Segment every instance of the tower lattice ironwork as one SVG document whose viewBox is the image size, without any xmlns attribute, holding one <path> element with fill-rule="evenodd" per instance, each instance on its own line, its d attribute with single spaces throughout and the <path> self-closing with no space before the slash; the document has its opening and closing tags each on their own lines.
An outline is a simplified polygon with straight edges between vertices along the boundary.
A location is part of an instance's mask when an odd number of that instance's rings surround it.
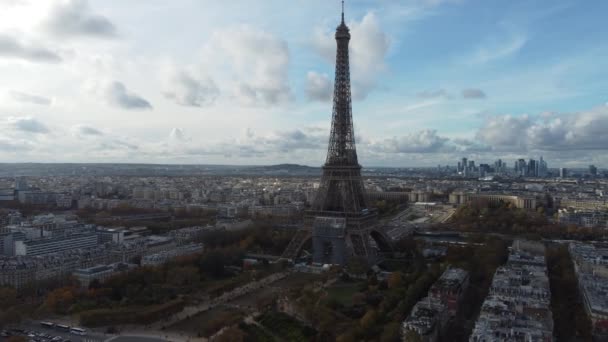
<svg viewBox="0 0 608 342">
<path fill-rule="evenodd" d="M 342 20 L 336 31 L 335 37 L 337 44 L 335 79 L 333 102 L 332 122 L 326 162 L 323 168 L 323 175 L 320 188 L 313 205 L 313 210 L 321 212 L 326 211 L 352 214 L 360 212 L 367 207 L 361 175 L 361 167 L 358 162 L 352 116 L 351 87 L 350 76 L 349 53 L 350 32 L 344 20 L 344 13 L 342 13 Z"/>
<path fill-rule="evenodd" d="M 377 218 L 376 209 L 369 208 L 365 194 L 361 171 L 357 156 L 353 124 L 349 56 L 350 31 L 344 20 L 344 2 L 342 2 L 342 20 L 336 30 L 335 37 L 337 45 L 335 79 L 331 130 L 326 161 L 323 167 L 322 179 L 311 210 L 307 212 L 304 229 L 298 231 L 282 256 L 291 259 L 295 258 L 305 241 L 312 238 L 313 258 L 315 262 L 339 264 L 345 264 L 352 256 L 364 258 L 371 261 L 375 259 L 376 246 L 386 247 L 388 241 L 384 235 L 373 228 Z M 374 247 L 371 239 L 377 241 Z"/>
</svg>

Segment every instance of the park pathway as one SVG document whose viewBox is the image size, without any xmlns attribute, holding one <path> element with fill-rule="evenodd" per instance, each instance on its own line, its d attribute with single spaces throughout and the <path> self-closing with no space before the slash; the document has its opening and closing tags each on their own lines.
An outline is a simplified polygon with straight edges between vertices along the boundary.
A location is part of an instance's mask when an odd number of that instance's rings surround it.
<svg viewBox="0 0 608 342">
<path fill-rule="evenodd" d="M 225 293 L 218 297 L 210 299 L 204 302 L 194 306 L 187 306 L 180 312 L 173 315 L 167 319 L 161 320 L 150 325 L 148 331 L 159 331 L 161 336 L 164 332 L 163 328 L 166 328 L 183 320 L 209 310 L 245 295 L 251 292 L 267 286 L 288 276 L 291 272 L 287 271 L 273 274 L 254 282 L 252 282 Z"/>
</svg>

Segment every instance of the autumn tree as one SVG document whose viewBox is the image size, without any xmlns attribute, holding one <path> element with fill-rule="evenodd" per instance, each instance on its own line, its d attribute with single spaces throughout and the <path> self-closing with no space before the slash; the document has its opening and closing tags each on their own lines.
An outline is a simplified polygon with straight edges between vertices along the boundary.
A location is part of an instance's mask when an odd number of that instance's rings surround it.
<svg viewBox="0 0 608 342">
<path fill-rule="evenodd" d="M 171 285 L 182 286 L 191 285 L 197 283 L 200 279 L 199 268 L 192 266 L 186 266 L 182 267 L 177 267 L 169 269 L 167 276 L 167 279 Z"/>
<path fill-rule="evenodd" d="M 392 272 L 389 276 L 387 281 L 389 290 L 390 289 L 395 289 L 399 287 L 403 284 L 403 280 L 401 272 Z"/>
<path fill-rule="evenodd" d="M 245 336 L 244 332 L 237 327 L 229 327 L 219 336 L 215 339 L 213 340 L 220 342 L 240 342 L 244 341 L 245 337 Z"/>
<path fill-rule="evenodd" d="M 420 335 L 416 332 L 412 330 L 407 330 L 407 332 L 405 334 L 405 338 L 404 340 L 408 342 L 421 342 L 423 341 Z"/>
<path fill-rule="evenodd" d="M 378 318 L 378 314 L 377 314 L 376 310 L 372 309 L 367 311 L 365 315 L 360 319 L 360 324 L 363 329 L 368 329 L 372 327 L 376 322 Z"/>
<path fill-rule="evenodd" d="M 62 314 L 66 314 L 70 306 L 74 303 L 75 297 L 73 288 L 63 287 L 65 288 L 59 288 L 52 291 L 48 294 L 44 302 L 44 306 L 49 310 L 56 313 Z"/>
<path fill-rule="evenodd" d="M 0 288 L 0 309 L 5 310 L 17 304 L 17 293 L 15 289 L 11 288 Z"/>
<path fill-rule="evenodd" d="M 399 322 L 390 322 L 384 326 L 382 334 L 380 337 L 380 342 L 390 342 L 399 341 L 400 339 L 401 327 L 401 323 Z"/>
</svg>

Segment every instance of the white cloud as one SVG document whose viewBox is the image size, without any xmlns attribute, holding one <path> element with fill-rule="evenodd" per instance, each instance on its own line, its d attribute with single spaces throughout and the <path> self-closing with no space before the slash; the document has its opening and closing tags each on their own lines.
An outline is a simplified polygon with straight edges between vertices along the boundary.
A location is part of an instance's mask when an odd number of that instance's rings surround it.
<svg viewBox="0 0 608 342">
<path fill-rule="evenodd" d="M 140 96 L 127 90 L 127 89 L 123 83 L 115 81 L 110 83 L 107 87 L 105 91 L 106 98 L 108 102 L 121 108 L 131 110 L 143 110 L 152 109 L 152 105 L 147 100 Z"/>
<path fill-rule="evenodd" d="M 467 89 L 462 90 L 462 97 L 466 99 L 484 99 L 487 97 L 485 93 L 485 92 L 480 89 L 471 88 L 467 88 Z"/>
<path fill-rule="evenodd" d="M 173 128 L 170 133 L 169 136 L 169 140 L 171 141 L 182 142 L 188 141 L 192 140 L 188 137 L 187 137 L 183 129 L 179 128 Z"/>
<path fill-rule="evenodd" d="M 221 69 L 227 71 L 233 81 L 232 90 L 237 99 L 244 104 L 272 104 L 283 103 L 291 100 L 292 95 L 288 77 L 288 71 L 290 56 L 287 42 L 268 32 L 248 26 L 215 31 L 205 49 L 204 56 L 209 57 L 216 63 L 223 64 Z"/>
<path fill-rule="evenodd" d="M 542 114 L 535 117 L 525 116 L 517 117 L 508 115 L 488 117 L 477 133 L 477 138 L 481 141 L 500 151 L 557 151 L 608 150 L 608 136 L 604 133 L 608 131 L 608 107 L 601 106 L 591 110 L 570 114 L 558 114 L 550 115 Z"/>
<path fill-rule="evenodd" d="M 321 101 L 325 102 L 332 99 L 332 83 L 329 78 L 327 74 L 321 74 L 313 71 L 309 71 L 307 75 L 306 86 L 306 93 L 309 100 L 316 101 Z"/>
<path fill-rule="evenodd" d="M 18 40 L 14 37 L 0 33 L 0 57 L 17 59 L 39 63 L 58 63 L 62 61 L 62 58 L 55 52 L 45 47 L 30 43 L 23 42 Z"/>
<path fill-rule="evenodd" d="M 438 89 L 436 90 L 426 90 L 418 93 L 415 95 L 419 98 L 425 99 L 444 98 L 449 98 L 449 96 L 448 92 L 444 89 Z"/>
<path fill-rule="evenodd" d="M 8 126 L 15 130 L 28 133 L 41 134 L 45 134 L 50 132 L 46 125 L 34 118 L 30 117 L 8 117 L 7 122 Z"/>
<path fill-rule="evenodd" d="M 219 95 L 219 90 L 217 85 L 211 78 L 207 77 L 195 78 L 195 76 L 184 70 L 173 72 L 168 82 L 170 89 L 164 92 L 165 97 L 174 101 L 179 105 L 195 107 L 211 106 Z"/>
<path fill-rule="evenodd" d="M 553 150 L 608 150 L 608 144 L 608 111 L 608 107 L 602 106 L 591 110 L 569 115 L 558 115 L 557 117 L 544 121 L 535 122 L 528 130 L 528 135 L 531 147 L 536 149 Z"/>
<path fill-rule="evenodd" d="M 32 146 L 28 142 L 24 140 L 8 139 L 0 137 L 0 152 L 9 153 L 17 153 L 15 152 L 21 153 L 26 152 L 32 149 Z"/>
<path fill-rule="evenodd" d="M 35 95 L 13 90 L 14 91 L 10 91 L 10 94 L 13 100 L 20 102 L 47 106 L 51 104 L 52 100 L 46 97 L 38 95 Z"/>
<path fill-rule="evenodd" d="M 115 37 L 117 33 L 116 27 L 106 17 L 92 13 L 86 0 L 62 0 L 55 3 L 44 25 L 51 33 L 63 37 L 87 36 L 89 37 L 110 38 Z"/>
<path fill-rule="evenodd" d="M 514 34 L 505 38 L 499 39 L 493 39 L 478 47 L 472 55 L 466 58 L 466 62 L 470 64 L 482 64 L 508 57 L 520 51 L 526 44 L 528 40 L 527 36 L 523 34 Z"/>
<path fill-rule="evenodd" d="M 381 72 L 385 71 L 386 67 L 385 61 L 390 45 L 390 41 L 387 34 L 381 28 L 377 17 L 372 11 L 364 17 L 360 23 L 355 22 L 351 26 L 351 34 L 354 39 L 351 45 L 352 55 L 351 59 L 354 71 L 356 76 L 353 77 L 353 98 L 364 99 L 375 86 L 377 78 Z"/>
<path fill-rule="evenodd" d="M 104 133 L 98 129 L 97 128 L 85 125 L 77 125 L 71 128 L 74 134 L 78 137 L 99 137 L 104 135 Z"/>
<path fill-rule="evenodd" d="M 489 117 L 479 129 L 475 138 L 499 150 L 507 149 L 506 150 L 525 150 L 527 130 L 531 123 L 530 118 L 526 115 L 518 117 L 508 115 L 503 116 Z"/>
<path fill-rule="evenodd" d="M 449 139 L 438 135 L 436 130 L 423 130 L 417 132 L 402 136 L 387 139 L 372 143 L 371 147 L 374 151 L 389 153 L 431 153 L 438 152 L 444 148 Z"/>
<path fill-rule="evenodd" d="M 385 61 L 387 55 L 391 44 L 389 37 L 381 28 L 377 17 L 375 13 L 369 12 L 358 23 L 357 21 L 349 22 L 351 33 L 350 54 L 352 89 L 354 99 L 364 99 L 376 86 L 377 79 L 387 69 Z M 333 32 L 325 32 L 317 27 L 313 34 L 313 47 L 317 53 L 331 63 L 335 63 L 336 45 Z"/>
</svg>

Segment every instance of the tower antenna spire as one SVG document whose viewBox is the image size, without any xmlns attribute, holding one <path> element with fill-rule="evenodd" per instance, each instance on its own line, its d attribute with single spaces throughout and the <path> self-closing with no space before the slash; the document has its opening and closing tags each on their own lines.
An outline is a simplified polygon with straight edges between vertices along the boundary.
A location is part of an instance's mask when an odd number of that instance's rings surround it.
<svg viewBox="0 0 608 342">
<path fill-rule="evenodd" d="M 345 20 L 344 17 L 344 0 L 342 0 L 342 12 L 341 16 L 342 18 L 342 22 L 343 24 Z"/>
</svg>

